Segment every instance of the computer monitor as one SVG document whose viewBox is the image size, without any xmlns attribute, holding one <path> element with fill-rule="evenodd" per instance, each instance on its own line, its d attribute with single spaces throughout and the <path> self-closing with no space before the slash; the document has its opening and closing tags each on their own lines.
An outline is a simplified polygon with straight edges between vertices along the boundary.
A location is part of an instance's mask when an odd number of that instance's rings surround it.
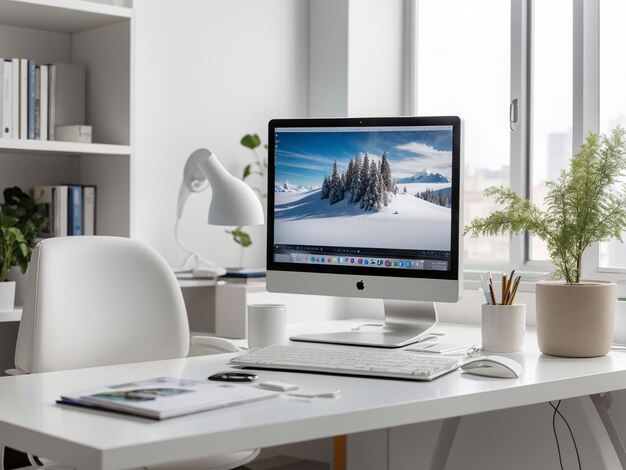
<svg viewBox="0 0 626 470">
<path fill-rule="evenodd" d="M 462 122 L 458 117 L 400 117 L 388 118 L 279 119 L 269 122 L 268 160 L 267 287 L 268 291 L 362 298 L 379 298 L 385 301 L 385 324 L 380 328 L 322 334 L 309 334 L 290 338 L 296 340 L 385 347 L 399 347 L 412 343 L 436 324 L 437 316 L 433 302 L 455 302 L 460 298 L 462 286 L 461 248 Z"/>
</svg>

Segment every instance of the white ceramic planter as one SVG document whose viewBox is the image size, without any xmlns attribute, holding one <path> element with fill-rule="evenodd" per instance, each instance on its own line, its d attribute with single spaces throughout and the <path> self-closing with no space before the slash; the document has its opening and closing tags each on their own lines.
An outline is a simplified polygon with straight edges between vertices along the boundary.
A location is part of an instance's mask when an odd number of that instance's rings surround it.
<svg viewBox="0 0 626 470">
<path fill-rule="evenodd" d="M 481 324 L 482 332 L 482 344 L 483 350 L 487 352 L 508 353 L 522 351 L 523 345 L 526 321 L 526 304 L 502 305 L 492 305 L 484 304 L 482 307 L 482 320 Z"/>
<path fill-rule="evenodd" d="M 602 281 L 583 281 L 579 284 L 567 284 L 563 281 L 539 281 L 536 287 L 536 305 L 538 345 L 542 353 L 550 355 L 568 357 L 591 357 L 602 356 L 608 353 L 612 343 L 617 292 L 615 283 Z"/>
<path fill-rule="evenodd" d="M 0 311 L 13 310 L 15 305 L 15 293 L 16 283 L 13 281 L 7 281 L 3 282 L 0 282 Z"/>
<path fill-rule="evenodd" d="M 20 268 L 17 266 L 12 266 L 7 277 L 8 280 L 16 282 L 15 295 L 15 305 L 23 305 L 24 301 L 27 283 L 27 274 L 22 274 Z"/>
</svg>

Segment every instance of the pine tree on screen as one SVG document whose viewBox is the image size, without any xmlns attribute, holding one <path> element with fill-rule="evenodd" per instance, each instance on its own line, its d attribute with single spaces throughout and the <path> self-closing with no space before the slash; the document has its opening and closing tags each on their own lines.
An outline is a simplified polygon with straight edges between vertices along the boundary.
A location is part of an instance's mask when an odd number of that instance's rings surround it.
<svg viewBox="0 0 626 470">
<path fill-rule="evenodd" d="M 360 207 L 365 209 L 366 203 L 364 199 L 370 182 L 369 180 L 370 166 L 369 158 L 366 152 L 363 160 L 360 173 L 360 182 L 359 199 L 361 203 Z"/>
<path fill-rule="evenodd" d="M 329 198 L 330 188 L 330 183 L 328 175 L 325 175 L 321 189 L 321 198 L 322 200 L 327 199 Z"/>
<path fill-rule="evenodd" d="M 391 192 L 393 191 L 394 183 L 392 177 L 390 165 L 388 159 L 388 152 L 383 152 L 381 163 L 381 168 L 380 172 L 381 174 L 382 184 L 385 190 Z"/>
<path fill-rule="evenodd" d="M 350 189 L 350 203 L 356 203 L 360 201 L 361 195 L 361 176 L 360 176 L 362 164 L 361 158 L 357 154 L 353 167 L 353 174 Z"/>
<path fill-rule="evenodd" d="M 341 200 L 341 179 L 338 172 L 336 160 L 333 165 L 333 170 L 332 174 L 330 178 L 330 184 L 329 201 L 331 205 L 335 204 Z"/>
</svg>

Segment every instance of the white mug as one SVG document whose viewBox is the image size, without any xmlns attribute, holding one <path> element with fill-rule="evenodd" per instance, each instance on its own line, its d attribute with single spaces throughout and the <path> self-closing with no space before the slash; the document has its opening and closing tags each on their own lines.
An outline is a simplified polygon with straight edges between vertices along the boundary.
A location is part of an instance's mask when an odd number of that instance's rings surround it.
<svg viewBox="0 0 626 470">
<path fill-rule="evenodd" d="M 488 352 L 509 353 L 521 351 L 523 347 L 526 318 L 526 304 L 502 305 L 496 305 L 482 304 L 482 346 L 484 350 Z"/>
<path fill-rule="evenodd" d="M 259 348 L 273 344 L 286 344 L 288 339 L 286 329 L 286 305 L 282 304 L 252 304 L 248 305 L 247 334 L 248 346 L 251 348 Z"/>
</svg>

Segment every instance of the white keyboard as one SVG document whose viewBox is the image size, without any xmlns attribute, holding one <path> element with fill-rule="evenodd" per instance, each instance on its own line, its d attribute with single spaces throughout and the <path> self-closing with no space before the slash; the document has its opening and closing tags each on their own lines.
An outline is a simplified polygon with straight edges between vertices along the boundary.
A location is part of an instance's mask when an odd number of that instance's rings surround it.
<svg viewBox="0 0 626 470">
<path fill-rule="evenodd" d="M 298 345 L 272 345 L 258 349 L 254 349 L 243 355 L 230 359 L 232 364 L 240 366 L 270 369 L 306 371 L 374 377 L 395 378 L 418 380 L 431 380 L 455 369 L 459 366 L 459 359 L 430 355 L 421 355 L 414 353 L 401 351 L 375 350 L 367 350 L 350 347 L 310 347 Z"/>
</svg>

